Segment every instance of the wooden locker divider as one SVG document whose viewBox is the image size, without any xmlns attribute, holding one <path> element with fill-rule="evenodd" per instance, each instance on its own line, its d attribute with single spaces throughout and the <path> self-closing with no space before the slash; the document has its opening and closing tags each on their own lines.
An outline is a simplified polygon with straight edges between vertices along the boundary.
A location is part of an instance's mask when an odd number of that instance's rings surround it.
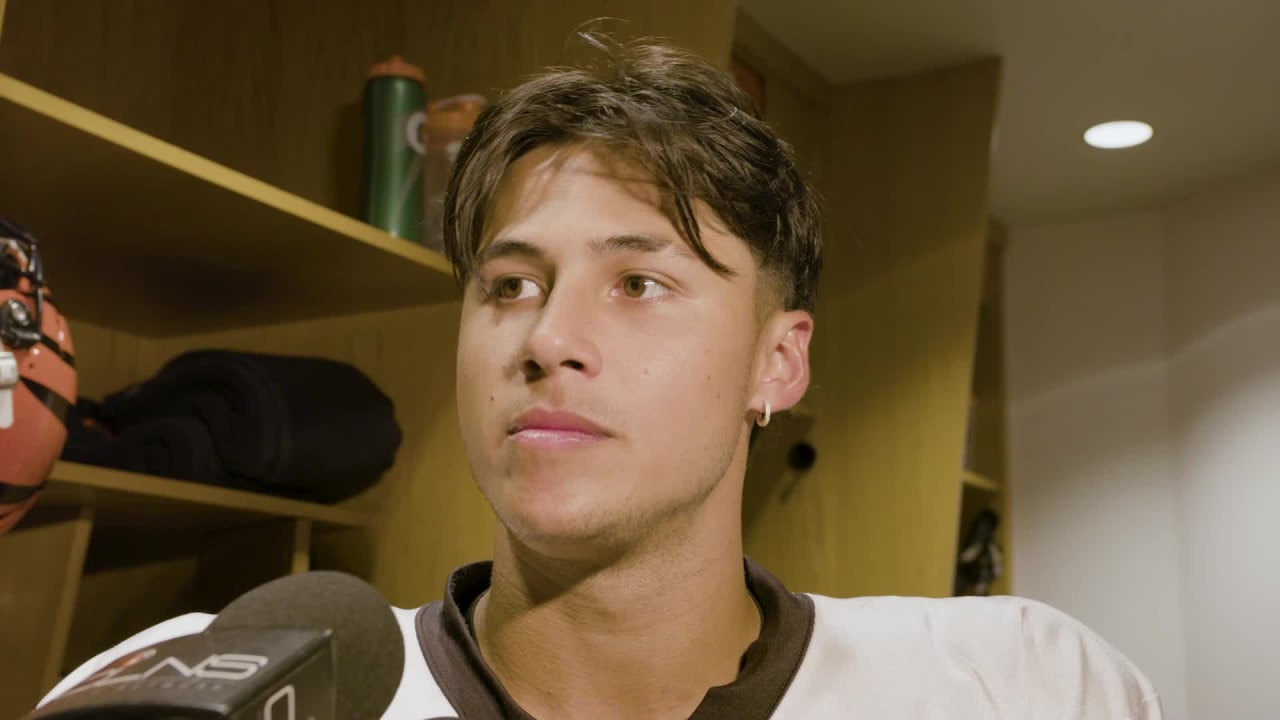
<svg viewBox="0 0 1280 720">
<path fill-rule="evenodd" d="M 979 310 L 980 318 L 972 387 L 979 404 L 974 419 L 974 455 L 972 464 L 981 482 L 973 482 L 968 472 L 962 498 L 960 534 L 958 542 L 962 542 L 969 523 L 983 509 L 991 509 L 1000 517 L 995 539 L 1002 553 L 1002 575 L 992 584 L 992 594 L 1008 594 L 1014 591 L 1011 574 L 1013 546 L 1010 531 L 1007 449 L 1007 429 L 1004 354 L 1003 265 L 1006 231 L 999 222 L 990 221 L 984 263 L 982 299 Z"/>
<path fill-rule="evenodd" d="M 38 507 L 19 528 L 6 535 L 0 546 L 0 679 L 4 689 L 0 694 L 0 717 L 17 717 L 30 710 L 43 694 L 58 678 L 80 586 L 81 573 L 93 523 L 91 509 L 42 511 Z"/>
</svg>

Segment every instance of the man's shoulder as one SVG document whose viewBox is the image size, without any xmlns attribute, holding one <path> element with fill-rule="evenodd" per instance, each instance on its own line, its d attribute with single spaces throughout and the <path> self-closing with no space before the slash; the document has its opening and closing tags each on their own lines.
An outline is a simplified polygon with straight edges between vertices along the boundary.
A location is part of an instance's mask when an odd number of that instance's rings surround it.
<svg viewBox="0 0 1280 720">
<path fill-rule="evenodd" d="M 904 633 L 927 633 L 932 640 L 967 642 L 979 637 L 989 642 L 996 636 L 1024 638 L 1029 633 L 1036 638 L 1068 636 L 1092 640 L 1101 640 L 1094 632 L 1074 617 L 1044 602 L 1017 596 L 967 597 L 936 598 L 907 596 L 872 596 L 840 598 L 809 594 L 814 602 L 816 613 L 825 621 L 826 629 L 836 632 L 855 631 L 860 639 L 885 632 L 901 639 Z"/>
<path fill-rule="evenodd" d="M 1015 596 L 940 598 L 882 596 L 839 599 L 814 594 L 815 624 L 810 649 L 817 675 L 850 672 L 874 679 L 878 677 L 891 686 L 906 673 L 920 680 L 928 679 L 946 698 L 988 695 L 993 701 L 1040 714 L 1039 709 L 1053 709 L 1061 718 L 1159 718 L 1157 695 L 1145 676 L 1121 653 L 1076 618 L 1043 602 Z"/>
</svg>

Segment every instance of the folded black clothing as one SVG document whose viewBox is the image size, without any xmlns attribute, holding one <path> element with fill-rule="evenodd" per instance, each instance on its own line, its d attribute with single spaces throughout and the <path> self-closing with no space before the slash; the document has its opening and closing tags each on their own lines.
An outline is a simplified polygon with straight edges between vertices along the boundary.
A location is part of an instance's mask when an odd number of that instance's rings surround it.
<svg viewBox="0 0 1280 720">
<path fill-rule="evenodd" d="M 168 362 L 155 377 L 104 399 L 99 417 L 118 433 L 161 418 L 194 417 L 204 424 L 218 456 L 230 477 L 253 483 L 262 491 L 334 502 L 350 496 L 372 484 L 392 463 L 402 438 L 391 401 L 363 373 L 349 365 L 325 359 L 206 350 L 187 353 Z"/>
<path fill-rule="evenodd" d="M 81 399 L 68 414 L 68 436 L 61 455 L 65 460 L 177 479 L 230 487 L 241 487 L 245 484 L 233 477 L 221 463 L 207 429 L 200 420 L 190 417 L 163 418 L 137 424 L 117 434 L 100 422 L 96 403 Z"/>
<path fill-rule="evenodd" d="M 61 458 L 75 462 L 85 462 L 81 458 L 96 451 L 111 441 L 114 437 L 115 433 L 101 423 L 101 404 L 86 398 L 78 398 L 76 404 L 68 408 L 66 416 L 67 437 L 62 450 Z"/>
</svg>

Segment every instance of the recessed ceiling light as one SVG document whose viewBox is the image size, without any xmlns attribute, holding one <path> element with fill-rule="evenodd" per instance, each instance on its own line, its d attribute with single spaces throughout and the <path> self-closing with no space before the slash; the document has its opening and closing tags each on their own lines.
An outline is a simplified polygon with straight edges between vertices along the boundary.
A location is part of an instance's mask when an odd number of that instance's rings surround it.
<svg viewBox="0 0 1280 720">
<path fill-rule="evenodd" d="M 1153 128 L 1146 123 L 1137 121 L 1114 121 L 1093 126 L 1084 133 L 1084 139 L 1086 143 L 1094 147 L 1105 149 L 1116 149 L 1132 147 L 1146 143 L 1153 135 Z"/>
</svg>

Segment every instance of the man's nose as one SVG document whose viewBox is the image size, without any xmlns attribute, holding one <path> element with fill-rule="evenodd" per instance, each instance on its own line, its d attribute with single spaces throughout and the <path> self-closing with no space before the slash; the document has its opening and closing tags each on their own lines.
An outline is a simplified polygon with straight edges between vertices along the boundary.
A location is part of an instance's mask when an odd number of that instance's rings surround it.
<svg viewBox="0 0 1280 720">
<path fill-rule="evenodd" d="M 601 298 L 592 298 L 590 293 L 576 290 L 565 284 L 552 289 L 527 337 L 521 368 L 527 379 L 531 381 L 565 371 L 574 371 L 593 376 L 600 372 L 601 354 L 592 330 L 598 327 Z"/>
</svg>

